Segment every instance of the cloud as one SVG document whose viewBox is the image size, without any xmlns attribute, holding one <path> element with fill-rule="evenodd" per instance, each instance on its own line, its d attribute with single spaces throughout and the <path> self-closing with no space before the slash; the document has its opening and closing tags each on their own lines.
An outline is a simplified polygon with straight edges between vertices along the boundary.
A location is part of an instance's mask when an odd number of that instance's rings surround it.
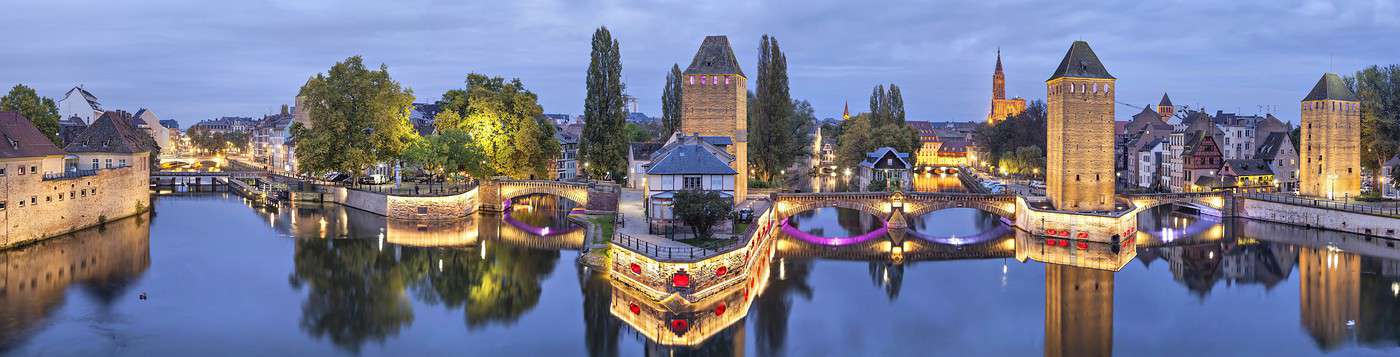
<svg viewBox="0 0 1400 357">
<path fill-rule="evenodd" d="M 200 2 L 158 0 L 127 4 L 95 1 L 19 2 L 0 16 L 0 31 L 12 35 L 0 64 L 1 85 L 30 84 L 49 96 L 59 96 L 70 87 L 81 83 L 101 97 L 107 107 L 133 110 L 144 106 L 186 125 L 215 116 L 268 114 L 289 103 L 304 80 L 350 55 L 363 55 L 369 63 L 386 63 L 394 77 L 414 90 L 420 101 L 431 101 L 448 89 L 460 87 L 469 71 L 518 78 L 538 94 L 547 112 L 581 113 L 591 30 L 606 24 L 620 40 L 629 92 L 639 98 L 642 111 L 656 114 L 664 75 L 673 62 L 686 66 L 703 35 L 728 34 L 745 71 L 752 76 L 758 38 L 765 33 L 777 36 L 788 55 L 794 96 L 811 101 L 821 117 L 837 117 L 845 100 L 864 104 L 872 86 L 894 82 L 902 87 L 911 119 L 979 120 L 987 110 L 993 54 L 999 46 L 1005 55 L 1010 95 L 1044 98 L 1043 82 L 1073 40 L 1088 40 L 1120 82 L 1119 101 L 1131 103 L 1155 102 L 1164 90 L 1180 101 L 1213 109 L 1255 111 L 1258 106 L 1277 106 L 1282 117 L 1297 120 L 1297 101 L 1323 71 L 1349 72 L 1364 66 L 1395 61 L 1400 49 L 1380 44 L 1400 34 L 1400 9 L 1388 0 L 1352 1 L 1289 0 L 1096 2 L 1092 1 L 991 1 L 856 2 L 829 0 L 728 1 L 630 0 L 410 1 L 278 1 Z M 1120 107 L 1119 118 L 1132 114 Z"/>
</svg>

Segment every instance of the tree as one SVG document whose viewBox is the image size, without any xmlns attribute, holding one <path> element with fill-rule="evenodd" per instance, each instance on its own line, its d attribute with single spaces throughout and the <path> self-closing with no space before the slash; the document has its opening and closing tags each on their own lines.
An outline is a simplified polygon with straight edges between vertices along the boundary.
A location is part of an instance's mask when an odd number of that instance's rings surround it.
<svg viewBox="0 0 1400 357">
<path fill-rule="evenodd" d="M 1038 148 L 1040 153 L 1044 153 L 1046 148 L 1046 139 L 1047 111 L 1044 101 L 1033 101 L 1025 110 L 1018 114 L 1010 116 L 994 125 L 987 125 L 979 127 L 973 136 L 973 141 L 981 152 L 983 162 L 1000 164 L 1003 158 L 1016 155 L 1018 149 L 1027 146 L 1033 146 Z"/>
<path fill-rule="evenodd" d="M 899 87 L 894 84 L 890 84 L 888 93 L 887 94 L 887 107 L 886 112 L 892 122 L 901 125 L 905 125 L 905 111 L 901 92 Z"/>
<path fill-rule="evenodd" d="M 302 171 L 314 174 L 327 172 L 360 173 L 375 164 L 396 159 L 417 134 L 409 122 L 409 116 L 414 98 L 411 90 L 405 89 L 390 77 L 387 66 L 381 64 L 377 71 L 366 68 L 361 57 L 354 56 L 332 66 L 329 71 L 311 78 L 301 89 L 299 95 L 307 98 L 304 102 L 313 129 L 303 128 L 294 134 L 297 138 L 296 156 Z"/>
<path fill-rule="evenodd" d="M 794 101 L 790 94 L 786 57 L 782 52 L 776 39 L 764 34 L 760 45 L 756 89 L 749 103 L 748 127 L 749 131 L 749 165 L 763 181 L 770 181 L 783 170 L 793 165 L 802 158 L 811 154 L 809 147 L 811 140 L 809 133 L 815 123 L 815 116 L 809 102 Z"/>
<path fill-rule="evenodd" d="M 586 79 L 586 87 L 587 91 L 584 108 L 584 127 L 578 148 L 579 158 L 586 163 L 584 169 L 590 175 L 596 177 L 606 177 L 611 175 L 613 180 L 621 182 L 627 170 L 627 160 L 626 156 L 628 145 L 624 136 L 625 119 L 626 115 L 621 70 L 619 46 L 606 27 L 601 27 L 594 32 L 591 56 Z"/>
<path fill-rule="evenodd" d="M 59 123 L 60 117 L 54 99 L 38 96 L 35 90 L 22 84 L 16 84 L 8 94 L 0 98 L 0 111 L 18 112 L 33 123 L 36 128 L 47 136 L 55 146 L 64 147 L 59 135 L 60 127 Z"/>
<path fill-rule="evenodd" d="M 683 75 L 677 64 L 673 64 L 673 66 L 668 74 L 662 96 L 662 116 L 661 121 L 664 129 L 663 134 L 668 137 L 672 134 L 680 130 L 681 126 L 682 106 L 682 81 Z"/>
<path fill-rule="evenodd" d="M 537 179 L 548 177 L 549 171 L 560 152 L 560 146 L 554 138 L 554 126 L 544 117 L 536 95 L 525 88 L 519 78 L 507 82 L 502 78 L 473 73 L 468 75 L 466 90 L 449 90 L 438 103 L 446 103 L 435 119 L 440 132 L 461 131 L 449 140 L 463 143 L 462 147 L 444 148 L 440 150 L 458 150 L 453 153 L 458 158 L 445 163 L 444 167 L 457 168 L 479 178 L 502 175 L 520 179 Z"/>
<path fill-rule="evenodd" d="M 891 83 L 891 92 L 886 92 L 883 85 L 875 86 L 870 98 L 871 112 L 862 113 L 842 122 L 837 135 L 837 161 L 843 166 L 855 166 L 864 159 L 866 154 L 878 148 L 887 146 L 904 153 L 912 153 L 920 147 L 920 139 L 918 131 L 903 121 L 904 111 L 902 104 L 902 99 L 892 100 L 893 97 L 900 95 L 896 86 Z"/>
<path fill-rule="evenodd" d="M 1400 65 L 1391 65 L 1383 67 L 1373 65 L 1343 79 L 1350 86 L 1360 99 L 1361 131 L 1361 159 L 1363 168 L 1377 173 L 1383 163 L 1400 152 Z M 1371 175 L 1376 181 L 1374 187 L 1380 188 L 1381 175 Z"/>
<path fill-rule="evenodd" d="M 707 238 L 711 236 L 713 226 L 729 218 L 733 210 L 733 200 L 722 196 L 718 193 L 713 191 L 691 190 L 683 190 L 675 194 L 674 199 L 673 213 L 685 224 L 691 228 L 696 237 Z"/>
</svg>

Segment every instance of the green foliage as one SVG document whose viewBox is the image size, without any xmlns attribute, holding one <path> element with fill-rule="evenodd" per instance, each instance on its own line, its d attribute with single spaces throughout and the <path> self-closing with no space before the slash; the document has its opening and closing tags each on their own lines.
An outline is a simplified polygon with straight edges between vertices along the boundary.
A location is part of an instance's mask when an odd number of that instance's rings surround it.
<svg viewBox="0 0 1400 357">
<path fill-rule="evenodd" d="M 653 134 L 650 129 L 643 125 L 637 123 L 627 122 L 624 128 L 625 136 L 629 142 L 644 142 L 652 140 Z"/>
<path fill-rule="evenodd" d="M 874 179 L 866 186 L 866 191 L 871 192 L 881 192 L 888 191 L 893 188 L 891 188 L 888 181 L 884 179 Z"/>
<path fill-rule="evenodd" d="M 733 199 L 725 197 L 714 191 L 690 190 L 676 192 L 674 199 L 673 214 L 685 224 L 691 228 L 693 233 L 698 237 L 707 238 L 711 236 L 713 226 L 729 218 L 733 211 Z"/>
<path fill-rule="evenodd" d="M 875 119 L 868 113 L 862 113 L 842 122 L 836 152 L 838 164 L 842 166 L 853 167 L 865 158 L 866 154 L 878 148 L 887 146 L 903 153 L 914 153 L 920 145 L 918 133 L 914 128 L 906 124 L 892 123 L 878 124 L 874 123 Z"/>
<path fill-rule="evenodd" d="M 1010 155 L 1001 155 L 997 164 L 998 168 L 1005 168 L 1009 174 L 1026 175 L 1030 175 L 1038 172 L 1044 172 L 1046 159 L 1044 152 L 1040 147 L 1034 146 L 1024 146 L 1015 149 Z"/>
<path fill-rule="evenodd" d="M 1025 146 L 1033 146 L 1038 148 L 1040 153 L 1044 153 L 1046 148 L 1047 114 L 1045 103 L 1037 100 L 1029 104 L 1025 111 L 990 126 L 981 126 L 974 134 L 973 140 L 980 153 L 981 161 L 991 163 L 1001 163 L 1004 158 L 1017 155 L 1017 150 Z M 1041 161 L 1043 166 L 1043 157 Z"/>
<path fill-rule="evenodd" d="M 771 181 L 783 170 L 795 164 L 800 159 L 811 154 L 809 148 L 811 141 L 809 133 L 816 120 L 810 104 L 804 101 L 794 101 L 790 94 L 786 58 L 780 48 L 777 39 L 764 34 L 761 40 L 755 91 L 748 105 L 749 153 L 748 164 L 763 181 Z"/>
<path fill-rule="evenodd" d="M 1400 152 L 1400 65 L 1390 65 L 1382 67 L 1373 65 L 1344 78 L 1360 98 L 1361 126 L 1361 166 L 1374 172 L 1387 160 Z M 1380 175 L 1374 175 L 1375 179 L 1380 180 Z"/>
<path fill-rule="evenodd" d="M 8 94 L 0 98 L 0 111 L 18 112 L 30 121 L 57 146 L 64 147 L 59 135 L 60 127 L 59 122 L 61 118 L 54 100 L 46 97 L 39 97 L 35 90 L 22 84 L 16 84 Z"/>
<path fill-rule="evenodd" d="M 520 179 L 541 179 L 549 176 L 549 171 L 560 151 L 560 146 L 554 138 L 554 126 L 544 118 L 536 95 L 525 88 L 518 78 L 507 82 L 502 78 L 473 73 L 468 75 L 466 89 L 449 90 L 439 102 L 443 109 L 436 117 L 436 126 L 441 133 L 442 147 L 438 149 L 441 154 L 448 156 L 443 168 L 449 172 L 465 172 L 478 178 L 502 175 Z"/>
<path fill-rule="evenodd" d="M 882 85 L 878 85 L 873 89 L 870 101 L 870 114 L 876 126 L 881 126 L 892 123 L 901 125 L 905 125 L 905 111 L 901 92 L 898 86 L 891 83 L 887 92 Z"/>
<path fill-rule="evenodd" d="M 301 89 L 299 95 L 306 98 L 304 102 L 310 121 L 310 129 L 304 128 L 296 133 L 297 146 L 296 155 L 302 171 L 314 174 L 329 172 L 358 173 L 377 163 L 385 162 L 398 158 L 417 134 L 408 121 L 414 98 L 413 94 L 391 78 L 384 64 L 377 71 L 366 68 L 361 57 L 354 56 L 332 66 L 328 72 L 311 78 Z"/>
<path fill-rule="evenodd" d="M 682 104 L 682 83 L 683 75 L 677 64 L 673 64 L 673 66 L 668 73 L 662 96 L 662 115 L 661 120 L 663 128 L 662 134 L 668 137 L 675 132 L 680 130 L 681 126 Z"/>
<path fill-rule="evenodd" d="M 216 154 L 225 153 L 231 149 L 237 149 L 246 148 L 250 140 L 250 135 L 245 132 L 229 132 L 219 133 L 211 131 L 201 126 L 197 126 L 189 129 L 185 135 L 190 138 L 190 143 L 195 149 L 207 154 Z M 293 129 L 292 134 L 298 132 Z"/>
<path fill-rule="evenodd" d="M 626 156 L 628 145 L 624 130 L 626 113 L 624 103 L 619 46 L 606 27 L 601 27 L 594 32 L 589 65 L 586 80 L 587 91 L 584 108 L 584 119 L 585 125 L 580 140 L 578 152 L 579 159 L 587 164 L 583 169 L 592 177 L 610 177 L 615 181 L 622 182 L 627 170 Z"/>
</svg>

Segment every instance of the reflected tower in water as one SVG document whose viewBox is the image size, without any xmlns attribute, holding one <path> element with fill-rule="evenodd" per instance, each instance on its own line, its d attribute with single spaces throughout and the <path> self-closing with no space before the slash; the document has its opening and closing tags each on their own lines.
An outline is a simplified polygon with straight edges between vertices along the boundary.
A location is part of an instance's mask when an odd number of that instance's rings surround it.
<svg viewBox="0 0 1400 357">
<path fill-rule="evenodd" d="M 1322 350 L 1331 350 L 1354 338 L 1353 328 L 1360 315 L 1360 305 L 1361 259 L 1359 255 L 1347 253 L 1332 249 L 1301 248 L 1299 252 L 1299 279 L 1301 323 Z"/>
<path fill-rule="evenodd" d="M 1114 281 L 1114 272 L 1073 266 L 1045 264 L 1045 343 L 1044 356 L 1112 356 Z"/>
</svg>

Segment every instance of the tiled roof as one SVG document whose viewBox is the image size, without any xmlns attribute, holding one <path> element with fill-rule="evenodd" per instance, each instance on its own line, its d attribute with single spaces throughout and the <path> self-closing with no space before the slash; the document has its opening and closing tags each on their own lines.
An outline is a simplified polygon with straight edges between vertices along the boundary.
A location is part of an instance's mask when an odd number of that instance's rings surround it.
<svg viewBox="0 0 1400 357">
<path fill-rule="evenodd" d="M 735 74 L 743 76 L 741 68 L 738 63 L 726 36 L 706 36 L 691 63 L 684 73 L 689 74 Z"/>
<path fill-rule="evenodd" d="M 869 153 L 867 153 L 866 157 L 860 164 L 861 166 L 868 167 L 873 167 L 877 164 L 879 160 L 887 156 L 892 155 L 900 160 L 902 165 L 901 166 L 906 168 L 911 167 L 908 161 L 909 154 L 905 153 L 901 153 L 890 147 L 880 147 Z"/>
<path fill-rule="evenodd" d="M 1319 80 L 1303 101 L 1322 100 L 1358 101 L 1356 94 L 1345 84 L 1341 77 L 1333 73 L 1325 73 Z"/>
<path fill-rule="evenodd" d="M 1107 71 L 1094 52 L 1085 41 L 1075 41 L 1070 48 L 1055 71 L 1050 78 L 1051 80 L 1063 77 L 1115 79 Z"/>
<path fill-rule="evenodd" d="M 1286 133 L 1276 132 L 1268 135 L 1268 136 L 1259 147 L 1254 157 L 1257 160 L 1271 160 L 1276 158 L 1280 149 L 1284 147 L 1284 145 L 1291 145 L 1291 141 Z"/>
<path fill-rule="evenodd" d="M 136 128 L 118 112 L 108 111 L 96 120 L 85 130 L 78 134 L 64 149 L 69 152 L 98 152 L 127 153 L 148 152 L 157 148 L 153 138 Z"/>
<path fill-rule="evenodd" d="M 1159 106 L 1170 107 L 1174 106 L 1173 105 L 1167 94 L 1168 93 L 1164 93 L 1158 105 Z"/>
<path fill-rule="evenodd" d="M 1234 160 L 1225 160 L 1225 166 L 1230 172 L 1237 176 L 1247 176 L 1272 175 L 1273 173 L 1268 164 L 1261 160 L 1245 159 L 1236 159 Z"/>
<path fill-rule="evenodd" d="M 727 162 L 713 152 L 705 148 L 703 143 L 695 142 L 689 142 L 677 146 L 668 151 L 661 153 L 661 158 L 655 158 L 646 171 L 647 175 L 679 175 L 690 174 L 701 175 L 705 174 L 718 175 L 733 175 L 737 173 Z"/>
<path fill-rule="evenodd" d="M 16 112 L 0 112 L 0 158 L 37 157 L 55 155 L 62 155 L 65 153 L 51 142 L 48 137 L 36 128 L 29 119 Z"/>
</svg>

